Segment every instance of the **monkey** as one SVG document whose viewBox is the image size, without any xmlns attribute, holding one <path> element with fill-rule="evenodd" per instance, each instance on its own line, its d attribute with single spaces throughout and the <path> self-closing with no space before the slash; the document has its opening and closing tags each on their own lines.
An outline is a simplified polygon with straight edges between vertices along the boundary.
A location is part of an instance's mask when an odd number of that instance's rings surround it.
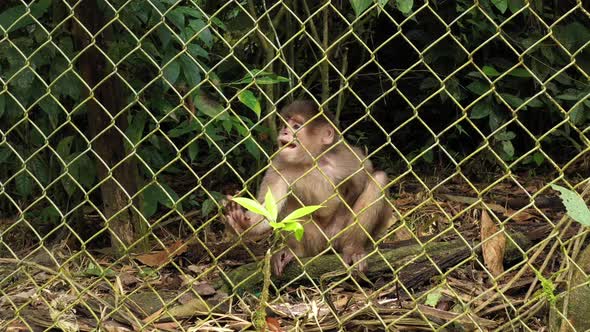
<svg viewBox="0 0 590 332">
<path fill-rule="evenodd" d="M 282 109 L 278 117 L 284 121 L 277 136 L 278 150 L 271 158 L 269 167 L 265 172 L 257 196 L 259 202 L 263 204 L 266 192 L 270 189 L 277 202 L 279 220 L 299 207 L 313 205 L 322 205 L 304 225 L 303 238 L 299 242 L 291 235 L 287 237 L 286 246 L 271 257 L 272 272 L 279 277 L 287 265 L 294 257 L 309 257 L 319 254 L 331 244 L 349 266 L 355 266 L 361 272 L 365 273 L 369 266 L 364 258 L 368 248 L 393 218 L 393 211 L 388 201 L 387 187 L 389 180 L 385 172 L 374 170 L 372 163 L 360 148 L 351 146 L 342 138 L 334 124 L 334 115 L 325 109 L 322 113 L 316 103 L 309 100 L 296 100 Z M 262 216 L 244 210 L 227 196 L 225 219 L 232 229 L 245 237 L 264 234 L 272 228 Z"/>
</svg>

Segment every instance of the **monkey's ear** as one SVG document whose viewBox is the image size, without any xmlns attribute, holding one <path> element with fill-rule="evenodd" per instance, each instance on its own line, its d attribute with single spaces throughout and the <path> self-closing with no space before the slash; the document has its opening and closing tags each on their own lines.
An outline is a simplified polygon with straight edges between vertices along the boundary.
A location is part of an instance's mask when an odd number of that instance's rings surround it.
<svg viewBox="0 0 590 332">
<path fill-rule="evenodd" d="M 335 135 L 335 129 L 330 126 L 324 126 L 322 136 L 322 144 L 327 145 L 332 145 L 334 141 Z"/>
</svg>

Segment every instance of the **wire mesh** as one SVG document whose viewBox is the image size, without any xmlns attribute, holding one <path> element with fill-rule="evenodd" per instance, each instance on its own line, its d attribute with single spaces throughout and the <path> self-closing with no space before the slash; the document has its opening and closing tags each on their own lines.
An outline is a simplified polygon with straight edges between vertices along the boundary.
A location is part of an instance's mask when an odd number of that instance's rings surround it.
<svg viewBox="0 0 590 332">
<path fill-rule="evenodd" d="M 583 203 L 588 191 L 590 144 L 590 14 L 588 1 L 461 0 L 457 1 L 365 0 L 336 1 L 80 0 L 10 1 L 0 3 L 0 327 L 6 331 L 45 330 L 106 330 L 224 331 L 257 329 L 318 331 L 349 330 L 588 330 L 590 253 L 586 241 L 590 213 Z M 349 146 L 360 147 L 375 167 L 388 173 L 388 183 L 379 190 L 395 215 L 379 238 L 357 226 L 359 220 L 335 183 L 333 196 L 358 220 L 333 234 L 322 228 L 316 233 L 330 244 L 312 257 L 295 257 L 281 276 L 270 276 L 268 258 L 279 250 L 280 242 L 269 243 L 267 235 L 254 242 L 227 230 L 227 194 L 255 198 L 262 178 L 277 154 L 275 136 L 284 120 L 279 111 L 294 99 L 308 99 L 335 115 L 334 123 Z M 368 233 L 367 274 L 358 273 L 333 246 L 337 236 L 351 229 Z M 554 184 L 572 189 L 563 191 L 567 213 Z M 318 171 L 320 157 L 302 176 Z M 285 197 L 307 204 L 290 189 Z"/>
</svg>

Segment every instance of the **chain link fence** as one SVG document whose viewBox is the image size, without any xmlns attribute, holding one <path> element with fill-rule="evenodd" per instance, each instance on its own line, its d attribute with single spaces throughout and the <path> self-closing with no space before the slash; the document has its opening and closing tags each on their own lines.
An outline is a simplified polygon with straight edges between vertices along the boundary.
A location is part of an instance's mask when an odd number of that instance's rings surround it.
<svg viewBox="0 0 590 332">
<path fill-rule="evenodd" d="M 309 331 L 454 330 L 582 331 L 590 328 L 590 254 L 587 237 L 590 213 L 585 203 L 590 182 L 590 5 L 589 1 L 483 0 L 478 1 L 346 0 L 335 1 L 271 0 L 256 1 L 162 0 L 134 1 L 112 0 L 11 0 L 0 3 L 0 325 L 5 331 L 175 331 L 294 330 Z M 268 259 L 282 243 L 236 236 L 227 226 L 226 194 L 254 198 L 270 160 L 276 156 L 277 130 L 284 121 L 278 111 L 295 99 L 307 99 L 333 113 L 341 135 L 350 145 L 362 148 L 377 169 L 387 172 L 390 182 L 380 190 L 395 214 L 382 236 L 372 238 L 364 275 L 348 265 L 331 245 L 315 257 L 296 257 L 279 277 L 270 275 Z"/>
</svg>

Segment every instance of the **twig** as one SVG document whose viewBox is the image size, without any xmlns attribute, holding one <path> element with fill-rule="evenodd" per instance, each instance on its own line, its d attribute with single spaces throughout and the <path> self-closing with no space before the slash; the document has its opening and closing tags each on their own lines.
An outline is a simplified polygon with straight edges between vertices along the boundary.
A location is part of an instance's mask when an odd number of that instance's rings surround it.
<svg viewBox="0 0 590 332">
<path fill-rule="evenodd" d="M 344 99 L 344 95 L 342 91 L 344 87 L 348 85 L 348 81 L 346 79 L 346 74 L 348 67 L 348 47 L 345 47 L 343 50 L 342 64 L 341 73 L 342 76 L 340 80 L 340 87 L 338 95 L 337 104 L 335 115 L 335 120 L 337 128 L 340 124 L 340 120 L 341 112 L 343 107 Z"/>
</svg>

